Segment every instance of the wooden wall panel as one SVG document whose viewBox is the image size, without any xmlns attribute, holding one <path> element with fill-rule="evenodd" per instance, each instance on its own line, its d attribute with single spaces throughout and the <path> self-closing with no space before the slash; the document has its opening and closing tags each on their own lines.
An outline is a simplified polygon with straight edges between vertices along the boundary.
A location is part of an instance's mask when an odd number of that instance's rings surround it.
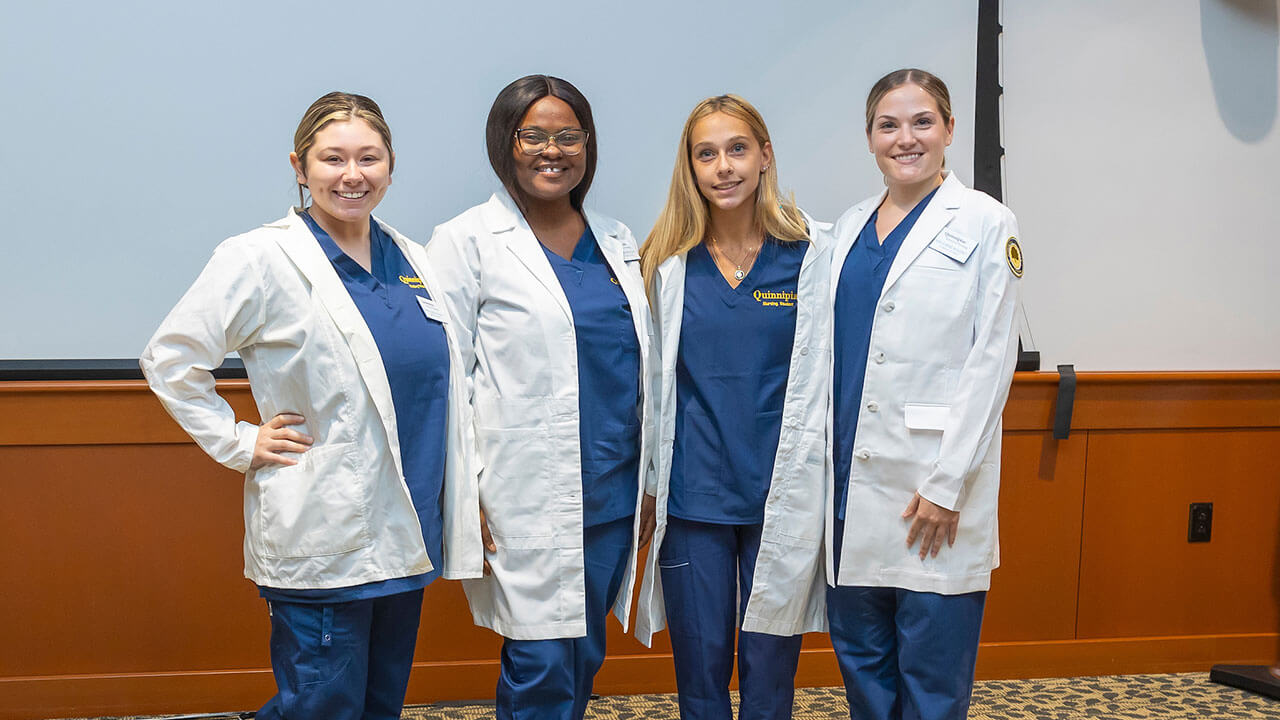
<svg viewBox="0 0 1280 720">
<path fill-rule="evenodd" d="M 1050 432 L 1006 432 L 1003 437 L 999 521 L 1001 565 L 993 574 L 981 636 L 984 643 L 1029 640 L 1067 640 L 1075 637 L 1076 607 L 1081 531 L 1081 512 L 1085 481 L 1085 436 L 1077 435 L 1065 440 L 1053 440 Z"/>
<path fill-rule="evenodd" d="M 1174 374 L 1081 374 L 1072 437 L 1061 442 L 1050 439 L 1057 375 L 1018 374 L 1005 415 L 1001 524 L 1002 566 L 993 577 L 978 668 L 979 677 L 1031 677 L 1044 675 L 1205 669 L 1211 662 L 1267 662 L 1280 651 L 1280 597 L 1274 585 L 1280 556 L 1280 373 Z M 241 478 L 209 461 L 181 432 L 140 382 L 0 383 L 0 565 L 0 617 L 13 618 L 0 645 L 0 718 L 253 709 L 271 693 L 265 607 L 241 572 Z M 409 701 L 492 698 L 500 637 L 473 626 L 459 584 L 440 581 L 427 590 Z M 647 650 L 611 623 L 608 659 L 596 682 L 601 693 L 670 691 L 675 687 L 665 633 Z M 839 684 L 839 674 L 824 635 L 806 636 L 798 685 Z M 1203 546 L 1185 545 L 1186 504 L 1203 499 L 1215 502 L 1214 542 Z M 243 380 L 218 385 L 244 419 L 256 420 L 252 399 Z"/>
<path fill-rule="evenodd" d="M 1090 432 L 1081 568 L 1079 638 L 1280 632 L 1280 551 L 1280 429 L 1242 430 L 1131 432 Z M 1214 502 L 1212 542 L 1187 543 L 1188 507 L 1191 502 Z"/>
<path fill-rule="evenodd" d="M 242 537 L 241 476 L 212 462 L 192 444 L 176 445 L 0 447 L 0 467 L 7 468 L 0 485 L 0 548 L 21 548 L 21 552 L 4 551 L 1 573 L 6 591 L 0 594 L 0 617 L 29 619 L 6 629 L 4 648 L 22 650 L 0 654 L 0 676 L 111 673 L 268 667 L 263 639 L 269 626 L 254 587 L 243 578 L 240 545 Z"/>
</svg>

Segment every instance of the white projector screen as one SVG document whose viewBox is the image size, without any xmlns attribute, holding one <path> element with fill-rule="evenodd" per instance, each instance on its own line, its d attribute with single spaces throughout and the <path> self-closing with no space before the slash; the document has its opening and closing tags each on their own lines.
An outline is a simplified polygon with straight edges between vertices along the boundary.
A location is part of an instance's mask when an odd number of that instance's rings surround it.
<svg viewBox="0 0 1280 720">
<path fill-rule="evenodd" d="M 194 3 L 136 0 L 105 3 L 73 2 L 5 3 L 0 8 L 0 163 L 5 281 L 0 286 L 0 359 L 136 358 L 146 340 L 222 239 L 282 216 L 297 195 L 287 157 L 296 123 L 312 100 L 336 88 L 367 94 L 380 103 L 393 130 L 397 160 L 393 186 L 377 213 L 411 237 L 426 242 L 433 226 L 484 200 L 497 186 L 484 155 L 483 124 L 493 97 L 508 81 L 536 71 L 570 79 L 590 98 L 596 116 L 601 160 L 587 205 L 624 220 L 640 238 L 646 235 L 666 194 L 680 128 L 690 107 L 705 96 L 735 91 L 757 104 L 770 125 L 782 181 L 817 218 L 828 220 L 882 186 L 862 131 L 863 101 L 872 82 L 887 71 L 906 66 L 927 67 L 949 81 L 959 122 L 949 163 L 967 182 L 971 176 L 977 2 L 863 1 L 584 2 L 563 6 L 523 2 L 427 3 L 249 2 Z"/>
<path fill-rule="evenodd" d="M 1280 368 L 1280 236 L 1280 156 L 1277 0 L 1201 0 L 1197 2 L 1077 0 L 1068 3 L 1004 0 L 1003 77 L 1004 89 L 1005 201 L 1018 215 L 1026 262 L 1024 304 L 1045 369 L 1068 362 L 1083 370 L 1223 370 Z"/>
</svg>

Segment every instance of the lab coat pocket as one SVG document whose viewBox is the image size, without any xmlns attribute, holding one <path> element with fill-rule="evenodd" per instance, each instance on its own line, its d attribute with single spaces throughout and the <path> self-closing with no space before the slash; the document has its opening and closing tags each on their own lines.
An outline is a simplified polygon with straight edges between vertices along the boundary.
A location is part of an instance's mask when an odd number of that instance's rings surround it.
<svg viewBox="0 0 1280 720">
<path fill-rule="evenodd" d="M 936 249 L 928 246 L 911 264 L 912 269 L 923 269 L 947 271 L 956 271 L 962 268 L 962 264 Z"/>
<path fill-rule="evenodd" d="M 477 427 L 477 443 L 484 465 L 479 478 L 479 495 L 492 531 L 510 536 L 550 535 L 549 527 L 538 516 L 551 506 L 551 484 L 548 480 L 545 431 L 537 427 L 521 428 Z"/>
<path fill-rule="evenodd" d="M 372 543 L 369 527 L 365 474 L 358 467 L 355 443 L 334 443 L 314 447 L 298 457 L 298 465 L 274 466 L 258 470 L 254 475 L 260 494 L 261 535 L 266 556 L 282 558 L 318 557 L 346 553 L 368 546 Z"/>
<path fill-rule="evenodd" d="M 537 625 L 553 622 L 561 618 L 563 600 L 557 592 L 566 560 L 563 556 L 572 550 L 555 547 L 553 537 L 537 537 L 508 536 L 493 531 L 493 539 L 498 551 L 489 555 L 492 573 L 491 589 L 495 615 L 507 622 L 518 622 Z M 577 560 L 581 568 L 581 549 Z"/>
<path fill-rule="evenodd" d="M 950 406 L 939 404 L 908 403 L 904 405 L 904 418 L 913 457 L 920 460 L 927 460 L 930 464 L 937 458 L 941 443 L 942 435 L 949 417 Z"/>
<path fill-rule="evenodd" d="M 905 425 L 909 430 L 926 431 L 944 431 L 950 410 L 950 405 L 914 403 L 905 403 L 904 408 Z"/>
</svg>

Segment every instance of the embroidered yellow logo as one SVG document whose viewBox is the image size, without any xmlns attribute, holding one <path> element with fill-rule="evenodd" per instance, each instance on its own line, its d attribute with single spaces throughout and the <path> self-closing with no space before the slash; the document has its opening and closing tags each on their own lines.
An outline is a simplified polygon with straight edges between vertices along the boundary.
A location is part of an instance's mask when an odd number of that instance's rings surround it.
<svg viewBox="0 0 1280 720">
<path fill-rule="evenodd" d="M 425 289 L 425 285 L 421 279 L 415 276 L 413 277 L 403 275 L 399 275 L 399 280 L 404 284 L 415 289 Z"/>
<path fill-rule="evenodd" d="M 1011 271 L 1015 277 L 1020 278 L 1023 276 L 1023 257 L 1018 243 L 1015 237 L 1010 236 L 1006 243 L 1006 255 L 1008 264 Z"/>
<path fill-rule="evenodd" d="M 784 291 L 763 291 L 758 289 L 753 292 L 752 296 L 761 306 L 774 307 L 794 307 L 797 297 L 796 292 Z"/>
</svg>

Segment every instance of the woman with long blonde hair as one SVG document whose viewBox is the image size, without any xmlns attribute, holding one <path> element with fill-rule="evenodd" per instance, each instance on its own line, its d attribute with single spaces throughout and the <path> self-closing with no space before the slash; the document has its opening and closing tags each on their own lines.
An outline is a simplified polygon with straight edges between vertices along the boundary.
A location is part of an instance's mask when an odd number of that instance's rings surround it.
<svg viewBox="0 0 1280 720">
<path fill-rule="evenodd" d="M 701 101 L 689 116 L 680 139 L 667 204 L 643 248 L 641 266 L 654 313 L 660 348 L 659 425 L 655 483 L 657 529 L 642 592 L 637 632 L 644 643 L 666 622 L 670 629 L 682 718 L 733 718 L 728 689 L 737 638 L 742 718 L 789 718 L 802 632 L 825 629 L 820 561 L 822 497 L 827 465 L 824 427 L 827 403 L 828 253 L 820 227 L 779 192 L 773 144 L 759 111 L 737 95 L 722 95 Z"/>
</svg>

